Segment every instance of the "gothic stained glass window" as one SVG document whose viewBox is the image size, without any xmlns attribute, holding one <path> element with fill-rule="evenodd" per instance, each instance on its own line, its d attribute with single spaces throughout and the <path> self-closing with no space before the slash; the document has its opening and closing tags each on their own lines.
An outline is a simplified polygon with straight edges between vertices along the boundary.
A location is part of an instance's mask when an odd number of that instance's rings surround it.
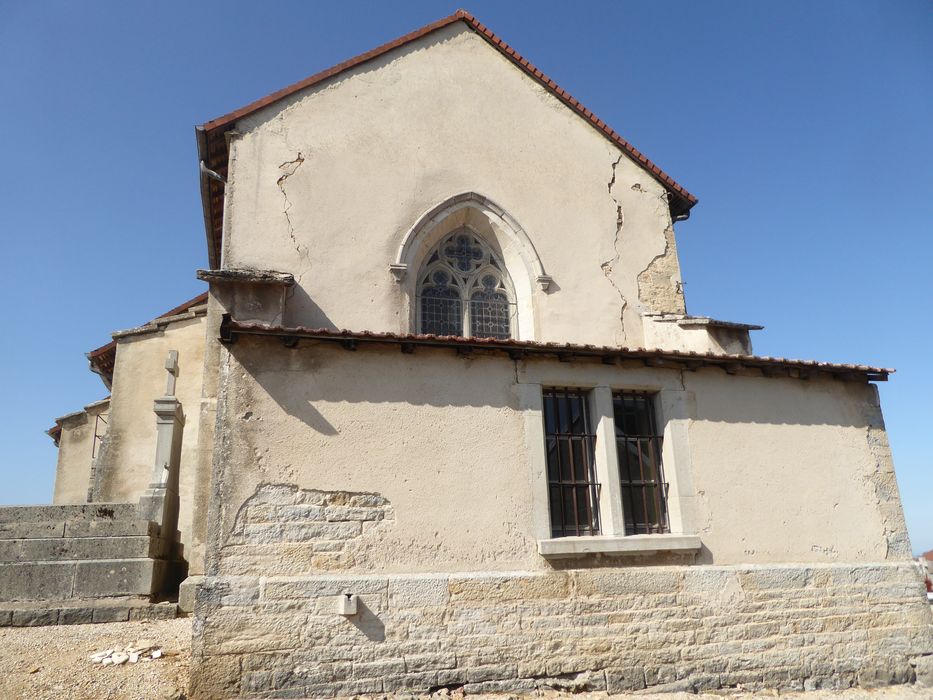
<svg viewBox="0 0 933 700">
<path fill-rule="evenodd" d="M 463 336 L 463 319 L 461 295 L 456 285 L 448 272 L 442 269 L 436 269 L 429 273 L 421 294 L 421 329 L 430 328 L 428 332 L 438 335 Z"/>
<path fill-rule="evenodd" d="M 443 238 L 429 256 L 419 276 L 418 297 L 418 309 L 419 333 L 506 339 L 511 337 L 515 314 L 514 292 L 504 266 L 494 251 L 480 238 L 468 229 L 461 229 Z"/>
</svg>

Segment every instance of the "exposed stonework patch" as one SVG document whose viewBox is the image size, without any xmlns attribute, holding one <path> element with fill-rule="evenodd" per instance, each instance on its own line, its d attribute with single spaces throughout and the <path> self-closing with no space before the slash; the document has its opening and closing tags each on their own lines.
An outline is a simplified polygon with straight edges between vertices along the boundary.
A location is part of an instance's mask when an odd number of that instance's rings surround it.
<svg viewBox="0 0 933 700">
<path fill-rule="evenodd" d="M 662 313 L 686 313 L 685 301 L 681 282 L 679 280 L 679 272 L 673 226 L 668 225 L 663 232 L 665 244 L 663 252 L 653 258 L 646 268 L 638 274 L 637 279 L 639 300 L 654 311 Z"/>
<path fill-rule="evenodd" d="M 281 566 L 299 559 L 312 569 L 326 570 L 347 568 L 353 564 L 356 541 L 375 530 L 384 520 L 394 520 L 393 510 L 387 500 L 379 494 L 342 491 L 305 490 L 290 484 L 261 484 L 240 508 L 224 548 L 240 549 L 240 554 L 267 571 L 282 571 Z M 236 551 L 229 554 L 236 558 Z"/>
<path fill-rule="evenodd" d="M 327 697 L 387 693 L 423 694 L 445 688 L 469 694 L 501 692 L 531 694 L 548 688 L 615 693 L 651 688 L 692 692 L 737 687 L 797 690 L 913 682 L 915 672 L 910 660 L 933 651 L 933 627 L 918 572 L 909 562 L 904 564 L 743 567 L 665 567 L 582 570 L 548 573 L 301 576 L 209 579 L 198 591 L 192 681 L 197 697 L 222 697 L 232 687 L 246 697 Z M 362 612 L 348 619 L 334 613 L 335 598 L 348 592 L 358 595 Z"/>
<path fill-rule="evenodd" d="M 622 291 L 612 278 L 613 271 L 621 256 L 619 245 L 624 223 L 624 216 L 621 202 L 614 196 L 613 189 L 616 183 L 617 169 L 624 155 L 620 155 L 618 159 L 613 162 L 611 176 L 607 186 L 609 195 L 616 207 L 615 231 L 613 241 L 614 256 L 600 264 L 601 269 L 604 275 L 620 297 L 621 304 L 619 312 L 620 332 L 620 342 L 624 344 L 626 337 L 626 333 L 624 321 L 624 313 L 627 306 L 627 301 Z"/>
</svg>

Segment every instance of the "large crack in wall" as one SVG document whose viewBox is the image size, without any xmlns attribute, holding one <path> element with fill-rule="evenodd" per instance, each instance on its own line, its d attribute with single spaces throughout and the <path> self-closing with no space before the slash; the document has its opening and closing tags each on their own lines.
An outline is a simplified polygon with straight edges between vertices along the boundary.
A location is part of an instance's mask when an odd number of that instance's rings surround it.
<svg viewBox="0 0 933 700">
<path fill-rule="evenodd" d="M 289 213 L 292 205 L 285 187 L 287 180 L 296 173 L 306 160 L 299 150 L 295 159 L 281 163 L 278 167 L 283 171 L 281 176 L 277 180 L 277 185 L 281 192 L 284 200 L 283 211 L 286 222 L 288 234 L 300 258 L 308 262 L 308 251 L 302 247 L 295 235 L 295 229 Z M 299 271 L 296 280 L 299 284 L 303 273 Z"/>
<path fill-rule="evenodd" d="M 616 184 L 617 169 L 624 155 L 620 155 L 612 164 L 611 171 L 611 177 L 607 186 L 609 196 L 615 205 L 616 211 L 615 231 L 613 241 L 614 256 L 599 264 L 600 268 L 608 281 L 619 296 L 621 303 L 619 312 L 620 332 L 620 341 L 623 345 L 626 340 L 626 331 L 624 321 L 624 315 L 627 305 L 627 301 L 621 289 L 612 278 L 613 272 L 621 256 L 619 245 L 624 223 L 624 216 L 621 202 L 613 195 L 613 190 Z"/>
</svg>

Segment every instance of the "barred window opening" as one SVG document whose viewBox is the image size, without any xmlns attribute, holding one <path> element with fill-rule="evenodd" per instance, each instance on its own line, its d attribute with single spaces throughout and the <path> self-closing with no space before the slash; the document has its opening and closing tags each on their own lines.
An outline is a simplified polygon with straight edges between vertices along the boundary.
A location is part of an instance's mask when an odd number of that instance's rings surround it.
<svg viewBox="0 0 933 700">
<path fill-rule="evenodd" d="M 543 400 L 552 537 L 598 535 L 600 531 L 598 502 L 600 485 L 597 481 L 595 469 L 595 437 L 589 414 L 587 392 L 569 389 L 546 389 L 543 393 Z"/>
<path fill-rule="evenodd" d="M 653 408 L 653 395 L 643 392 L 621 392 L 613 394 L 614 421 L 620 476 L 620 482 L 626 534 L 652 534 L 669 532 L 667 505 L 667 484 L 664 479 L 662 460 L 662 436 L 658 433 Z"/>
<path fill-rule="evenodd" d="M 501 260 L 484 241 L 468 229 L 460 229 L 442 240 L 429 255 L 420 275 L 417 293 L 419 333 L 504 339 L 512 337 L 516 306 L 513 288 Z"/>
</svg>

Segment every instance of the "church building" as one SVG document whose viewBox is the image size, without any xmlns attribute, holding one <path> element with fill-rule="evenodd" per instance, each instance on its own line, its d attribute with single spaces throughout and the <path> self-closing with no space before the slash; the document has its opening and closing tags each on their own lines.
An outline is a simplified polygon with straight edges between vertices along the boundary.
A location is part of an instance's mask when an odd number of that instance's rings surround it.
<svg viewBox="0 0 933 700">
<path fill-rule="evenodd" d="M 193 616 L 192 698 L 332 697 L 379 693 L 586 691 L 745 688 L 830 688 L 911 682 L 918 657 L 933 653 L 932 618 L 910 548 L 876 386 L 893 369 L 756 356 L 749 333 L 762 327 L 688 314 L 674 228 L 695 213 L 696 197 L 467 11 L 459 12 L 196 128 L 208 265 L 196 272 L 208 291 L 88 354 L 111 396 L 57 421 L 51 432 L 60 447 L 54 506 L 0 510 L 0 538 L 67 541 L 71 558 L 24 557 L 0 565 L 0 607 L 18 615 L 41 599 L 60 623 L 110 599 L 142 601 L 128 615 L 143 615 L 180 584 L 179 608 Z M 92 563 L 81 540 L 119 540 L 121 549 Z M 40 563 L 61 581 L 37 593 Z"/>
</svg>

